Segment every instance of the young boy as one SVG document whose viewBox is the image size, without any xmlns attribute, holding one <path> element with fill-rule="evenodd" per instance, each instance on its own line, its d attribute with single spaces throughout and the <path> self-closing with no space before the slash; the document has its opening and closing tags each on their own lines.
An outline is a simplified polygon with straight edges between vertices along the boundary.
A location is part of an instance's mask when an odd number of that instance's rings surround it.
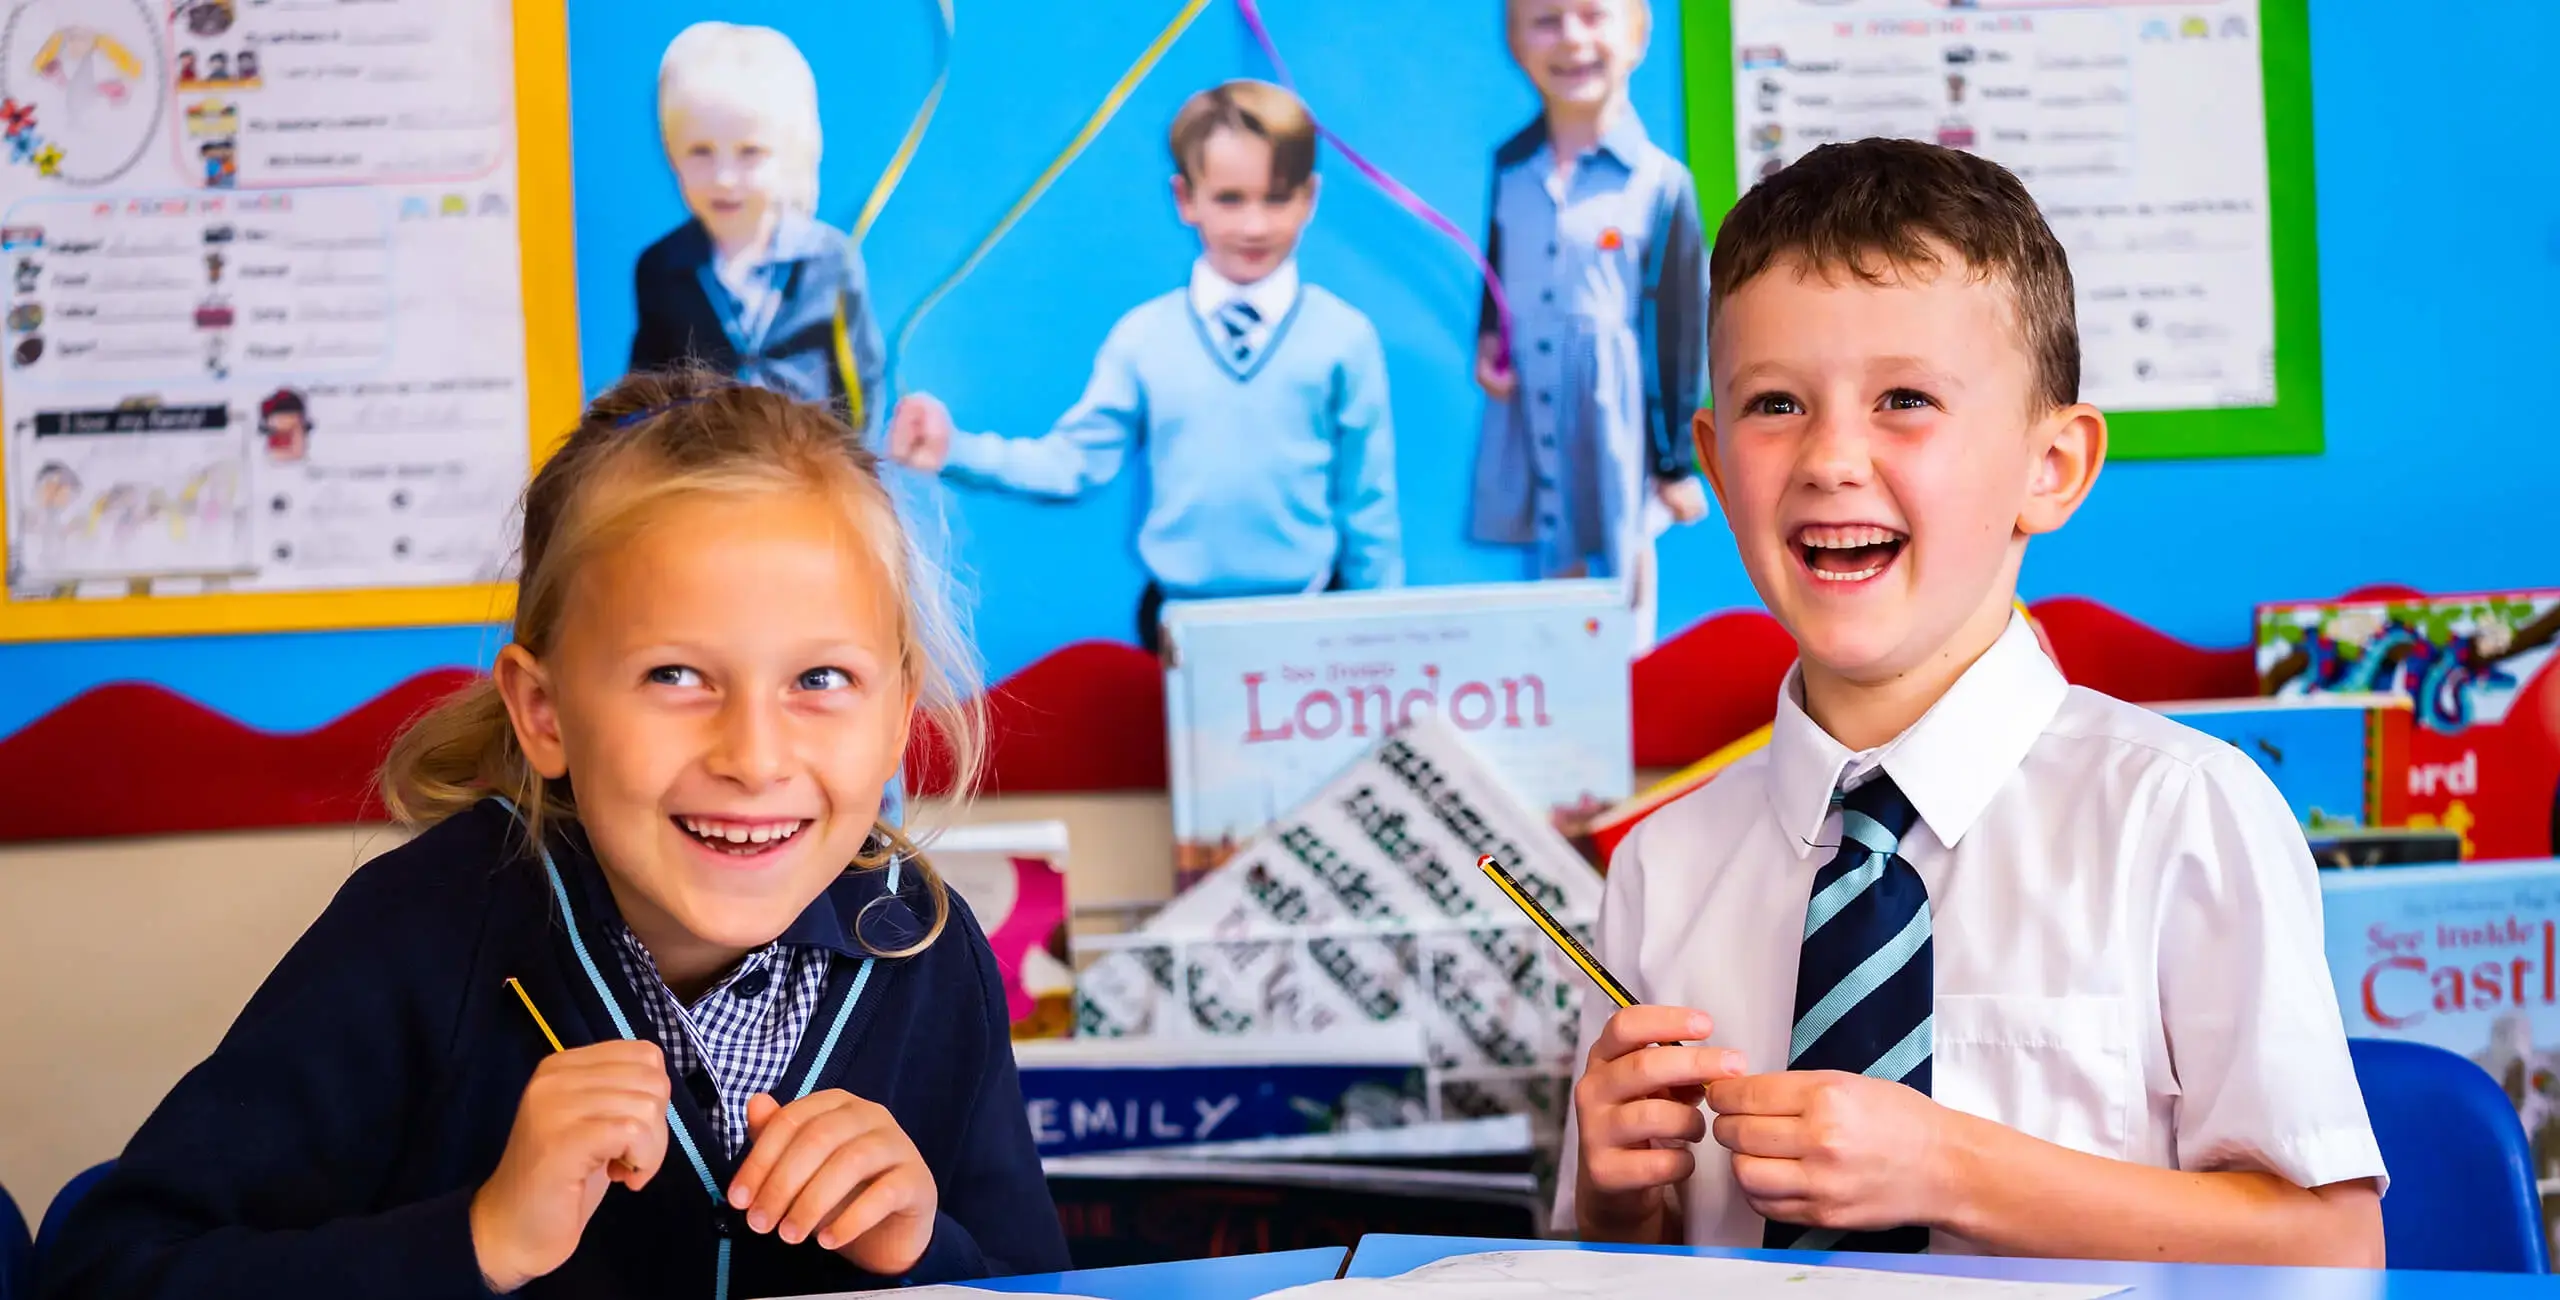
<svg viewBox="0 0 2560 1300">
<path fill-rule="evenodd" d="M 1643 655 L 1656 639 L 1655 537 L 1672 522 L 1694 523 L 1707 508 L 1687 427 L 1705 381 L 1706 268 L 1694 185 L 1687 168 L 1650 140 L 1629 99 L 1628 82 L 1648 46 L 1648 0 L 1507 0 L 1511 55 L 1539 93 L 1540 117 L 1495 150 L 1488 250 L 1513 312 L 1511 354 L 1506 359 L 1489 288 L 1479 318 L 1477 378 L 1489 397 L 1476 460 L 1471 533 L 1477 541 L 1523 548 L 1535 577 L 1611 577 L 1626 582 L 1634 615 L 1633 653 Z"/>
<path fill-rule="evenodd" d="M 1575 1090 L 1575 1150 L 1556 1216 L 1588 1238 L 1756 1246 L 2379 1266 L 2382 1168 L 2324 966 L 2316 872 L 2286 803 L 2246 755 L 2147 711 L 2065 683 L 2010 605 L 2028 537 L 2060 528 L 2090 490 L 2104 459 L 2105 419 L 2076 398 L 2080 358 L 2065 254 L 2017 179 L 1991 163 L 1930 145 L 1874 140 L 1820 148 L 1743 196 L 1712 246 L 1712 411 L 1695 417 L 1705 468 L 1757 590 L 1800 647 L 1766 748 L 1642 823 L 1617 852 L 1599 920 L 1598 954 L 1645 1005 L 1586 1017 L 1587 1067 Z"/>
<path fill-rule="evenodd" d="M 1150 494 L 1136 545 L 1149 578 L 1136 617 L 1140 644 L 1155 651 L 1165 601 L 1399 586 L 1403 576 L 1387 377 L 1377 333 L 1365 315 L 1299 276 L 1293 253 L 1316 202 L 1314 124 L 1292 93 L 1267 83 L 1239 79 L 1193 96 L 1178 113 L 1171 134 L 1176 209 L 1203 244 L 1188 286 L 1144 302 L 1120 319 L 1104 341 L 1082 399 L 1045 436 L 1023 439 L 956 431 L 944 404 L 922 393 L 902 401 L 891 429 L 891 455 L 911 467 L 1031 495 L 1071 500 L 1116 478 L 1133 444 L 1146 447 Z"/>
<path fill-rule="evenodd" d="M 685 28 L 662 55 L 658 105 L 662 139 L 690 217 L 643 252 L 635 268 L 636 324 L 628 364 L 636 371 L 695 361 L 804 401 L 841 405 L 857 430 L 870 428 L 877 416 L 884 352 L 861 258 L 847 235 L 815 219 L 822 135 L 813 72 L 790 38 L 775 29 L 706 21 Z"/>
</svg>

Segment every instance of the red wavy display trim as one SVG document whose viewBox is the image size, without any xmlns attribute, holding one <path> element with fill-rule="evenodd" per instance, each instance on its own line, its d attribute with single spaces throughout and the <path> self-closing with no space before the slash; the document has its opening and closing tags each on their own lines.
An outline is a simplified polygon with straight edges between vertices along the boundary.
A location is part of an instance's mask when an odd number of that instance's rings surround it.
<svg viewBox="0 0 2560 1300">
<path fill-rule="evenodd" d="M 267 826 L 358 822 L 382 816 L 369 783 L 384 751 L 405 722 L 471 678 L 453 668 L 421 674 L 321 728 L 293 734 L 258 731 L 155 685 L 115 684 L 85 692 L 0 742 L 0 841 L 194 832 Z M 989 691 L 988 792 L 1019 794 L 1163 789 L 1166 778 L 1162 678 L 1155 659 L 1131 645 L 1086 641 L 1050 654 Z M 1717 614 L 1681 633 L 1632 666 L 1635 761 L 1641 768 L 1677 768 L 1767 723 L 1794 649 L 1782 629 L 1763 612 Z M 2134 702 L 2253 695 L 2252 650 L 2195 648 L 2091 601 L 2064 597 L 2034 607 L 2067 677 Z M 916 790 L 928 794 L 948 787 L 948 750 L 929 729 L 919 734 L 909 762 Z M 2409 589 L 2374 587 L 2349 598 L 2413 596 Z"/>
</svg>

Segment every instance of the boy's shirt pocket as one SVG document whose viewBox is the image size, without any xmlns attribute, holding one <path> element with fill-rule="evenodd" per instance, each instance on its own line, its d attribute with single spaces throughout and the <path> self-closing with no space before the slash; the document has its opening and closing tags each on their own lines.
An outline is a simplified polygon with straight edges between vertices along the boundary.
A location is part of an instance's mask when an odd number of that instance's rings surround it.
<svg viewBox="0 0 2560 1300">
<path fill-rule="evenodd" d="M 2101 996 L 1940 995 L 1933 1002 L 1933 1096 L 1943 1104 L 2062 1146 L 2116 1160 L 2132 1157 L 2134 1115 L 2143 1095 L 2133 1005 L 2127 997 Z"/>
</svg>

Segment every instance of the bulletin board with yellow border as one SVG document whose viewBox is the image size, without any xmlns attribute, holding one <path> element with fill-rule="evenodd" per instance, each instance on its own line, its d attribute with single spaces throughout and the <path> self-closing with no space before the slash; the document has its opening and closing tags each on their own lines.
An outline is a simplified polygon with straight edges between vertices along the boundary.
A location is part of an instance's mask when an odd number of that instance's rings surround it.
<svg viewBox="0 0 2560 1300">
<path fill-rule="evenodd" d="M 563 0 L 514 0 L 512 12 L 517 220 L 520 244 L 529 464 L 536 467 L 575 423 L 581 400 L 572 210 L 566 8 Z M 94 597 L 0 601 L 0 643 L 483 623 L 506 619 L 512 612 L 513 587 L 503 583 L 452 586 Z"/>
</svg>

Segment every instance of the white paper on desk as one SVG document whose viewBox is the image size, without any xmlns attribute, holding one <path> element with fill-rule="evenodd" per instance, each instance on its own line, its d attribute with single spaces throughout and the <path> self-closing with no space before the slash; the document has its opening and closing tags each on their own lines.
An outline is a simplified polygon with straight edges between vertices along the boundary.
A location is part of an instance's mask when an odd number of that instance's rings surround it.
<svg viewBox="0 0 2560 1300">
<path fill-rule="evenodd" d="M 1984 1300 L 2092 1300 L 2128 1289 L 2121 1286 L 1997 1281 L 1863 1269 L 1793 1265 L 1752 1260 L 1571 1250 L 1476 1253 L 1447 1258 L 1390 1278 L 1327 1281 L 1271 1293 L 1265 1300 L 1427 1300 L 1441 1296 L 1471 1300 L 1548 1300 L 1559 1297 L 1606 1297 L 1612 1300 L 1688 1300 L 1707 1294 L 1722 1300 Z"/>
</svg>

